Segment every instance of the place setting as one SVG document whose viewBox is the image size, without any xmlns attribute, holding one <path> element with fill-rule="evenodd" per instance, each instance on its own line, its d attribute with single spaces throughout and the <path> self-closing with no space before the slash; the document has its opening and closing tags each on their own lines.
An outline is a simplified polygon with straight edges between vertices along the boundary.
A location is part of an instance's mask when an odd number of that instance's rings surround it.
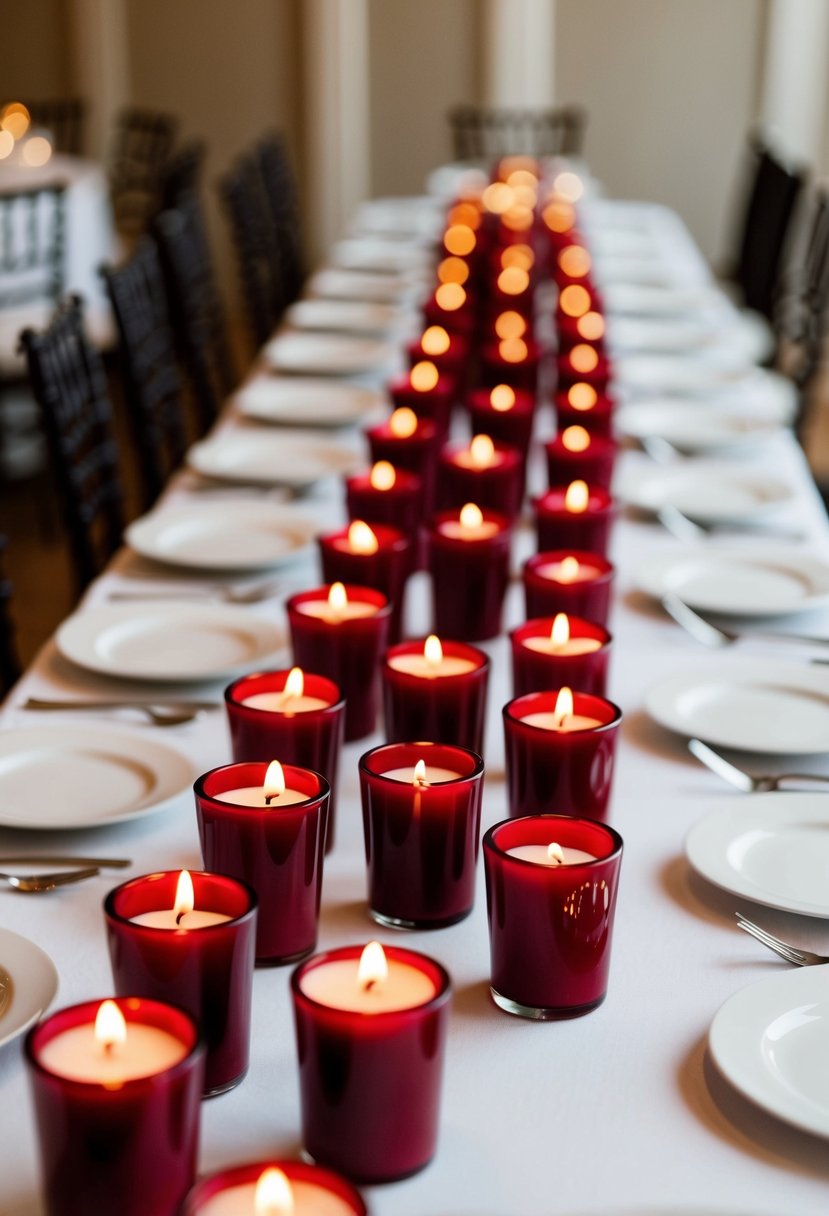
<svg viewBox="0 0 829 1216">
<path fill-rule="evenodd" d="M 188 468 L 207 480 L 265 488 L 284 487 L 295 493 L 307 492 L 324 480 L 357 469 L 359 457 L 352 447 L 333 439 L 323 438 L 314 430 L 264 428 L 251 426 L 239 429 L 201 441 L 188 450 L 186 457 Z"/>
<path fill-rule="evenodd" d="M 283 377 L 260 374 L 249 379 L 235 395 L 234 402 L 242 418 L 282 427 L 335 429 L 352 427 L 376 417 L 386 405 L 380 392 L 331 378 L 306 376 Z"/>
<path fill-rule="evenodd" d="M 266 366 L 284 375 L 358 376 L 370 373 L 380 373 L 394 363 L 396 347 L 388 341 L 351 333 L 311 332 L 299 329 L 287 329 L 281 332 L 262 348 L 261 357 Z"/>
</svg>

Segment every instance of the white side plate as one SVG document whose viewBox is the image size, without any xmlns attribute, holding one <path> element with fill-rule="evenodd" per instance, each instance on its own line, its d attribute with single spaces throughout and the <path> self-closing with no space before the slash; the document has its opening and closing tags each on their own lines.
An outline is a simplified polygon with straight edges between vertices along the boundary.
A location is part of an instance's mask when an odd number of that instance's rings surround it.
<svg viewBox="0 0 829 1216">
<path fill-rule="evenodd" d="M 829 565 L 799 554 L 796 550 L 754 547 L 737 550 L 714 549 L 708 547 L 652 558 L 637 571 L 636 583 L 641 590 L 657 599 L 672 591 L 690 606 L 700 611 L 758 618 L 771 617 L 800 612 L 829 602 Z"/>
<path fill-rule="evenodd" d="M 259 376 L 242 387 L 236 395 L 235 403 L 243 415 L 266 423 L 300 427 L 331 428 L 358 424 L 373 412 L 377 411 L 385 404 L 381 394 L 357 386 L 328 379 L 293 377 L 283 379 L 272 376 Z"/>
<path fill-rule="evenodd" d="M 291 325 L 301 330 L 377 335 L 387 334 L 400 322 L 400 311 L 391 305 L 367 302 L 317 299 L 302 299 L 290 306 L 285 315 L 285 320 Z"/>
<path fill-rule="evenodd" d="M 229 432 L 196 444 L 188 450 L 186 459 L 191 468 L 206 477 L 236 482 L 289 487 L 296 490 L 307 489 L 327 477 L 352 472 L 360 465 L 360 458 L 353 450 L 330 439 L 325 439 L 314 433 L 294 432 L 279 433 L 261 428 L 251 428 Z"/>
<path fill-rule="evenodd" d="M 354 375 L 381 369 L 393 361 L 395 354 L 394 349 L 386 343 L 375 339 L 351 335 L 317 334 L 293 330 L 284 332 L 267 343 L 261 352 L 265 361 L 280 372 L 332 375 Z"/>
<path fill-rule="evenodd" d="M 628 504 L 642 510 L 655 513 L 665 506 L 672 506 L 692 518 L 702 522 L 717 523 L 751 521 L 793 497 L 789 485 L 766 474 L 735 466 L 699 460 L 686 462 L 676 467 L 643 468 L 641 464 L 622 474 L 616 487 L 619 497 Z"/>
<path fill-rule="evenodd" d="M 0 927 L 0 963 L 11 976 L 13 986 L 11 1002 L 0 1020 L 0 1047 L 11 1041 L 23 1033 L 42 1016 L 53 1000 L 58 990 L 58 973 L 52 961 L 41 948 L 22 936 Z"/>
</svg>

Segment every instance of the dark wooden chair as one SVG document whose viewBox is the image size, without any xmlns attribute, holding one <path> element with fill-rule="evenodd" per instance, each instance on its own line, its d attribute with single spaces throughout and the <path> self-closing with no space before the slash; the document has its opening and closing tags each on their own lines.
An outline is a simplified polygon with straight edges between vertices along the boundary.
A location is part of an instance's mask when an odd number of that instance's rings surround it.
<svg viewBox="0 0 829 1216">
<path fill-rule="evenodd" d="M 121 268 L 104 267 L 101 271 L 112 306 L 120 341 L 119 350 L 123 371 L 125 399 L 142 481 L 144 506 L 149 508 L 158 496 L 171 472 L 180 464 L 187 446 L 183 393 L 165 295 L 165 286 L 157 247 L 148 236 L 140 241 L 132 258 Z"/>
<path fill-rule="evenodd" d="M 170 316 L 178 350 L 192 387 L 201 432 L 212 425 L 226 396 L 232 391 L 237 381 L 228 341 L 224 313 L 218 290 L 203 217 L 198 200 L 195 196 L 178 208 L 163 212 L 156 219 L 154 228 L 163 266 Z"/>
<path fill-rule="evenodd" d="M 26 354 L 33 393 L 41 409 L 51 457 L 53 481 L 61 501 L 63 519 L 69 533 L 70 548 L 77 588 L 80 592 L 99 571 L 120 542 L 123 526 L 122 494 L 112 424 L 112 411 L 101 357 L 84 336 L 82 300 L 74 295 L 63 302 L 46 330 L 25 329 L 20 338 Z"/>
<path fill-rule="evenodd" d="M 206 146 L 201 140 L 190 140 L 181 145 L 168 159 L 161 174 L 160 195 L 161 210 L 167 210 L 179 206 L 199 190 L 206 156 Z"/>
<path fill-rule="evenodd" d="M 256 143 L 255 151 L 265 195 L 270 212 L 279 251 L 284 299 L 286 304 L 293 302 L 300 295 L 305 276 L 298 189 L 295 177 L 283 138 L 276 132 L 268 132 Z"/>
<path fill-rule="evenodd" d="M 260 347 L 271 336 L 287 304 L 282 257 L 275 225 L 267 201 L 257 161 L 248 156 L 239 158 L 230 171 L 223 175 L 218 184 L 220 195 L 229 223 L 248 319 L 248 323 L 255 347 Z"/>
<path fill-rule="evenodd" d="M 167 113 L 135 107 L 127 107 L 117 115 L 110 157 L 110 184 L 115 224 L 124 237 L 135 239 L 145 231 L 158 210 L 163 172 L 173 149 L 177 128 L 177 120 Z"/>
<path fill-rule="evenodd" d="M 490 160 L 505 156 L 520 154 L 537 157 L 559 155 L 578 155 L 582 151 L 586 118 L 585 112 L 577 106 L 564 106 L 541 109 L 509 107 L 487 107 L 465 104 L 454 107 L 448 115 L 455 159 L 461 160 Z"/>
<path fill-rule="evenodd" d="M 54 151 L 74 155 L 82 155 L 85 145 L 85 128 L 87 112 L 87 106 L 85 100 L 76 97 L 39 100 L 28 100 L 24 102 L 30 114 L 31 126 L 49 131 Z"/>
<path fill-rule="evenodd" d="M 15 630 L 11 610 L 12 586 L 2 567 L 2 555 L 7 543 L 6 537 L 0 534 L 0 697 L 4 697 L 19 677 L 21 670 L 15 640 Z"/>
<path fill-rule="evenodd" d="M 740 291 L 744 305 L 771 320 L 774 314 L 776 296 L 787 242 L 799 197 L 805 180 L 803 171 L 789 167 L 758 137 L 750 142 L 754 165 L 746 202 L 742 215 L 732 276 Z"/>
</svg>

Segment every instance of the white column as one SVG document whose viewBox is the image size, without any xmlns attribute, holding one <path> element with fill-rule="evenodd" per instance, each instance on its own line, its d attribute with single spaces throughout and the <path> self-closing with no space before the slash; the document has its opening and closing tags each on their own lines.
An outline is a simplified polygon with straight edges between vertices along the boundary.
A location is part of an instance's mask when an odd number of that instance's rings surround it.
<svg viewBox="0 0 829 1216">
<path fill-rule="evenodd" d="M 70 0 L 67 8 L 72 85 L 76 93 L 87 101 L 89 108 L 87 123 L 86 154 L 100 160 L 105 159 L 111 137 L 115 112 L 130 101 L 129 57 L 126 0 Z"/>
<path fill-rule="evenodd" d="M 554 103 L 554 70 L 555 0 L 485 0 L 483 27 L 484 100 L 488 106 L 549 108 Z"/>
<path fill-rule="evenodd" d="M 369 26 L 368 0 L 303 0 L 304 119 L 308 225 L 313 261 L 318 262 L 332 242 L 340 235 L 358 203 L 368 197 L 370 187 Z"/>
<path fill-rule="evenodd" d="M 829 47 L 829 4 L 824 0 L 769 0 L 761 100 L 761 118 L 764 125 L 770 127 L 780 139 L 781 147 L 795 158 L 814 164 L 822 160 L 822 142 L 826 97 L 826 64 Z"/>
</svg>

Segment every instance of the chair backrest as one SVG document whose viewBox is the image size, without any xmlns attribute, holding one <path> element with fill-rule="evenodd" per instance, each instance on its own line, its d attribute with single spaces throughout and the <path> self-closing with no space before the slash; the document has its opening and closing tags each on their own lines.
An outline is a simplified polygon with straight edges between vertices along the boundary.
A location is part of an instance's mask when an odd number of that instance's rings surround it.
<svg viewBox="0 0 829 1216">
<path fill-rule="evenodd" d="M 776 290 L 783 262 L 783 254 L 798 198 L 804 183 L 804 175 L 801 171 L 788 168 L 769 148 L 757 142 L 755 146 L 756 164 L 742 223 L 735 274 L 745 305 L 769 318 L 773 315 Z"/>
<path fill-rule="evenodd" d="M 265 195 L 269 207 L 277 242 L 282 270 L 282 280 L 285 303 L 291 303 L 299 296 L 305 276 L 298 189 L 296 180 L 283 138 L 276 132 L 269 132 L 258 140 L 255 151 Z"/>
<path fill-rule="evenodd" d="M 161 491 L 170 473 L 181 463 L 187 444 L 181 381 L 166 301 L 164 280 L 157 246 L 146 236 L 140 241 L 132 258 L 120 268 L 104 267 L 101 271 L 112 306 L 120 341 L 119 349 L 124 375 L 125 397 L 142 478 L 145 506 L 150 506 Z"/>
<path fill-rule="evenodd" d="M 181 145 L 169 158 L 164 166 L 161 176 L 160 193 L 160 204 L 162 211 L 178 207 L 192 195 L 197 193 L 200 186 L 206 155 L 206 146 L 201 140 L 190 140 Z"/>
<path fill-rule="evenodd" d="M 218 291 L 201 208 L 194 195 L 183 206 L 161 213 L 156 219 L 154 227 L 163 266 L 170 314 L 177 346 L 188 374 L 196 401 L 201 429 L 206 430 L 214 421 L 224 399 L 235 386 L 236 378 L 228 342 L 223 309 Z"/>
<path fill-rule="evenodd" d="M 504 156 L 519 154 L 533 156 L 578 155 L 582 150 L 586 116 L 583 110 L 572 105 L 543 109 L 507 107 L 485 107 L 466 104 L 454 107 L 448 114 L 455 158 L 459 160 L 493 159 Z"/>
<path fill-rule="evenodd" d="M 123 525 L 122 494 L 112 424 L 112 411 L 102 359 L 84 336 L 82 302 L 78 296 L 66 299 L 45 331 L 24 330 L 20 338 L 26 354 L 33 393 L 41 409 L 53 467 L 53 477 L 62 501 L 64 519 L 68 530 L 77 588 L 82 589 L 99 571 L 120 542 Z"/>
<path fill-rule="evenodd" d="M 257 162 L 249 157 L 243 157 L 219 180 L 219 191 L 229 221 L 251 333 L 257 348 L 265 342 L 275 329 L 286 304 L 281 257 L 271 214 L 266 200 Z"/>
<path fill-rule="evenodd" d="M 0 697 L 6 695 L 20 675 L 20 667 L 15 640 L 15 631 L 10 609 L 12 593 L 11 584 L 0 563 Z M 0 534 L 0 559 L 6 546 L 6 537 Z"/>
<path fill-rule="evenodd" d="M 119 231 L 128 236 L 136 236 L 144 232 L 159 206 L 159 195 L 164 167 L 172 151 L 177 128 L 177 120 L 167 113 L 128 106 L 117 115 L 110 157 L 110 183 L 115 221 Z"/>
<path fill-rule="evenodd" d="M 56 303 L 64 288 L 65 260 L 65 187 L 57 185 L 0 194 L 0 308 L 12 308 L 37 302 Z"/>
<path fill-rule="evenodd" d="M 32 128 L 41 128 L 49 132 L 54 149 L 58 152 L 74 155 L 81 155 L 84 150 L 85 125 L 87 110 L 86 102 L 79 97 L 50 99 L 24 102 L 29 112 Z"/>
</svg>

